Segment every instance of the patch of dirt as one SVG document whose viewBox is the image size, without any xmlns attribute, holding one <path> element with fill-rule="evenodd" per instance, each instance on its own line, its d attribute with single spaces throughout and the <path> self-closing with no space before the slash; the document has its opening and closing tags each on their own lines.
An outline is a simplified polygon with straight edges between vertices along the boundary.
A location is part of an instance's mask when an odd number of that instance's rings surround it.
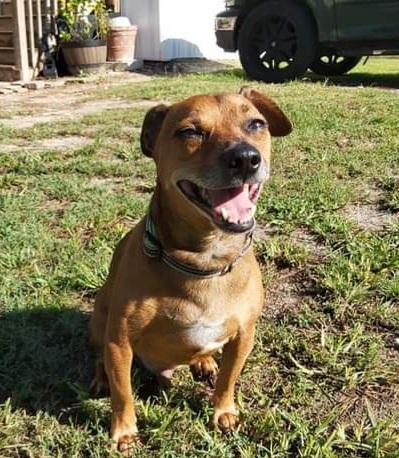
<svg viewBox="0 0 399 458">
<path fill-rule="evenodd" d="M 399 406 L 399 390 L 397 385 L 370 384 L 369 386 L 359 387 L 344 392 L 340 391 L 324 396 L 317 400 L 306 409 L 306 417 L 313 421 L 316 419 L 320 422 L 324 421 L 327 415 L 336 409 L 337 416 L 334 420 L 334 424 L 339 424 L 343 426 L 347 434 L 352 435 L 355 428 L 362 425 L 365 419 L 372 418 L 376 421 L 387 419 L 398 418 Z"/>
<path fill-rule="evenodd" d="M 380 206 L 376 204 L 371 203 L 369 204 L 350 204 L 341 210 L 343 216 L 353 222 L 363 230 L 380 231 L 387 229 L 395 220 L 398 221 L 398 218 L 394 215 L 380 208 Z"/>
<path fill-rule="evenodd" d="M 305 227 L 301 227 L 294 230 L 289 237 L 295 244 L 303 246 L 310 254 L 312 259 L 310 260 L 314 263 L 322 262 L 329 253 L 328 248 L 320 241 L 316 235 L 312 233 Z M 265 240 L 279 233 L 279 229 L 275 226 L 267 224 L 259 224 L 255 227 L 254 236 L 254 240 Z"/>
<path fill-rule="evenodd" d="M 367 188 L 364 188 L 364 186 L 359 187 L 358 192 L 359 194 L 363 196 L 362 201 L 363 204 L 377 204 L 380 202 L 384 195 L 380 186 L 378 186 L 374 183 L 367 184 Z"/>
<path fill-rule="evenodd" d="M 102 89 L 105 90 L 112 86 L 122 85 L 130 82 L 143 81 L 152 79 L 148 76 L 136 73 L 125 72 L 114 75 L 110 74 L 104 77 L 95 79 L 73 80 L 73 84 L 56 85 L 50 88 L 26 92 L 22 94 L 13 94 L 1 96 L 3 104 L 12 118 L 2 119 L 0 123 L 13 128 L 26 128 L 38 123 L 58 121 L 64 119 L 75 119 L 80 116 L 102 110 L 133 107 L 139 105 L 150 105 L 158 103 L 151 101 L 140 101 L 128 102 L 117 99 L 92 100 L 88 99 L 92 94 Z"/>
<path fill-rule="evenodd" d="M 305 227 L 295 229 L 289 236 L 289 239 L 297 245 L 303 246 L 310 255 L 306 262 L 307 267 L 283 267 L 276 265 L 271 273 L 268 272 L 269 278 L 266 285 L 266 298 L 263 316 L 268 319 L 278 319 L 287 314 L 295 314 L 300 310 L 303 303 L 319 294 L 320 292 L 312 275 L 312 268 L 316 265 L 324 261 L 330 253 L 328 248 L 318 240 L 317 236 L 313 234 Z M 278 233 L 278 228 L 271 225 L 264 224 L 256 226 L 255 233 L 255 239 L 264 239 L 269 238 Z"/>
<path fill-rule="evenodd" d="M 64 120 L 75 120 L 79 117 L 89 114 L 104 111 L 111 109 L 123 109 L 136 107 L 140 105 L 150 106 L 154 106 L 160 102 L 137 101 L 131 102 L 115 99 L 109 100 L 106 99 L 102 100 L 97 100 L 83 102 L 85 103 L 69 100 L 68 107 L 60 109 L 59 106 L 49 106 L 41 110 L 40 114 L 31 114 L 27 116 L 16 116 L 10 119 L 3 120 L 2 123 L 7 126 L 13 128 L 28 128 L 39 123 L 49 123 Z"/>
<path fill-rule="evenodd" d="M 362 389 L 357 389 L 350 392 L 340 393 L 337 397 L 336 403 L 342 407 L 342 412 L 339 419 L 339 422 L 353 427 L 361 423 L 370 414 L 374 416 L 376 420 L 392 418 L 398 415 L 399 409 L 399 390 L 397 385 L 392 386 L 376 384 Z"/>
<path fill-rule="evenodd" d="M 283 269 L 274 272 L 271 279 L 266 286 L 266 297 L 264 309 L 262 316 L 264 318 L 277 320 L 288 314 L 295 314 L 300 310 L 303 303 L 316 295 L 316 287 L 315 282 L 307 271 L 303 269 Z"/>
<path fill-rule="evenodd" d="M 21 150 L 28 151 L 57 150 L 69 150 L 89 145 L 93 143 L 93 139 L 82 136 L 67 136 L 63 137 L 57 137 L 31 141 L 19 140 L 15 143 L 5 144 L 0 144 L 0 152 L 16 152 Z"/>
<path fill-rule="evenodd" d="M 155 185 L 146 183 L 144 182 L 140 183 L 137 183 L 137 180 L 135 180 L 134 189 L 137 192 L 144 194 L 152 194 L 155 190 Z"/>
<path fill-rule="evenodd" d="M 99 187 L 106 188 L 108 192 L 109 191 L 115 190 L 119 188 L 122 184 L 126 182 L 128 180 L 125 178 L 115 178 L 117 177 L 106 178 L 94 177 L 89 180 L 89 187 Z"/>
<path fill-rule="evenodd" d="M 61 201 L 57 199 L 52 199 L 48 200 L 38 208 L 43 211 L 56 212 L 62 212 L 68 203 L 69 202 L 63 201 Z"/>
<path fill-rule="evenodd" d="M 323 261 L 329 254 L 329 250 L 326 245 L 320 242 L 316 235 L 312 234 L 307 228 L 302 227 L 295 230 L 290 234 L 290 239 L 297 244 L 302 245 L 310 253 L 311 257 L 310 261 L 313 263 L 319 263 Z"/>
<path fill-rule="evenodd" d="M 258 224 L 255 226 L 254 235 L 254 239 L 257 240 L 263 240 L 267 239 L 276 234 L 279 232 L 278 228 L 274 226 L 269 224 L 265 224 L 261 223 L 262 224 Z"/>
<path fill-rule="evenodd" d="M 366 183 L 365 187 L 363 183 L 357 190 L 360 201 L 346 205 L 340 212 L 342 215 L 363 230 L 378 231 L 382 231 L 386 229 L 394 223 L 399 223 L 399 216 L 391 212 L 384 206 L 385 194 L 382 186 L 374 183 Z"/>
</svg>

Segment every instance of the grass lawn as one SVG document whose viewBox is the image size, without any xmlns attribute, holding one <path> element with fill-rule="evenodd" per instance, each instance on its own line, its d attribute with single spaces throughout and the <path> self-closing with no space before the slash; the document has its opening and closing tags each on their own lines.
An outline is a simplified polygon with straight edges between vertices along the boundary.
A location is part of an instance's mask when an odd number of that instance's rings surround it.
<svg viewBox="0 0 399 458">
<path fill-rule="evenodd" d="M 256 345 L 241 376 L 237 397 L 243 420 L 238 432 L 225 437 L 209 426 L 212 410 L 203 385 L 193 382 L 186 368 L 176 374 L 171 392 L 149 397 L 145 392 L 147 373 L 135 369 L 136 403 L 143 446 L 136 457 L 268 457 L 272 458 L 399 457 L 399 91 L 399 59 L 376 59 L 331 83 L 313 77 L 279 86 L 249 83 L 239 69 L 201 76 L 158 77 L 148 81 L 89 91 L 89 99 L 119 100 L 123 107 L 17 129 L 0 120 L 0 458 L 94 457 L 117 456 L 108 451 L 109 398 L 94 399 L 88 391 L 95 363 L 88 347 L 88 318 L 96 290 L 104 281 L 115 244 L 146 211 L 154 184 L 154 165 L 139 150 L 139 129 L 150 102 L 178 100 L 193 93 L 235 91 L 243 84 L 251 84 L 274 97 L 296 126 L 291 136 L 274 140 L 272 179 L 265 188 L 259 205 L 256 247 L 267 290 L 264 312 L 258 326 Z M 7 111 L 7 118 L 20 114 Z"/>
</svg>

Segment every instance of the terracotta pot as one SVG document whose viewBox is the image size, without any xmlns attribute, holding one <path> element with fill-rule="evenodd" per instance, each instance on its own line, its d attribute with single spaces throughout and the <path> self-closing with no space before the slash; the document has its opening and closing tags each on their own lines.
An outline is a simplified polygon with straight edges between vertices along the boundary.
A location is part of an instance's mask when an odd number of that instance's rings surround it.
<svg viewBox="0 0 399 458">
<path fill-rule="evenodd" d="M 88 73 L 95 73 L 105 71 L 106 67 L 107 41 L 105 40 L 86 40 L 82 41 L 76 41 L 62 42 L 61 48 L 68 71 L 72 75 L 77 75 L 81 72 Z"/>
<path fill-rule="evenodd" d="M 127 27 L 118 27 L 109 29 L 107 36 L 107 60 L 113 62 L 121 62 L 130 63 L 134 60 L 135 43 L 137 31 L 137 26 L 131 26 Z"/>
</svg>

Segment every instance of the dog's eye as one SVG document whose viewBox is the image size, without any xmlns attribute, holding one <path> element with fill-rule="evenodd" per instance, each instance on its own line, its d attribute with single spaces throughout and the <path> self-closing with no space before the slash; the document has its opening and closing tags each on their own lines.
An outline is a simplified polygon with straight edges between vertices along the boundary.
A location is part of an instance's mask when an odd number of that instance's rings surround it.
<svg viewBox="0 0 399 458">
<path fill-rule="evenodd" d="M 178 130 L 176 133 L 179 136 L 187 138 L 201 138 L 201 139 L 205 138 L 205 132 L 200 129 L 201 128 L 196 127 L 192 126 L 194 127 L 184 127 Z"/>
<path fill-rule="evenodd" d="M 252 119 L 248 122 L 247 127 L 249 131 L 256 131 L 261 130 L 267 127 L 267 123 L 265 120 L 261 119 Z"/>
</svg>

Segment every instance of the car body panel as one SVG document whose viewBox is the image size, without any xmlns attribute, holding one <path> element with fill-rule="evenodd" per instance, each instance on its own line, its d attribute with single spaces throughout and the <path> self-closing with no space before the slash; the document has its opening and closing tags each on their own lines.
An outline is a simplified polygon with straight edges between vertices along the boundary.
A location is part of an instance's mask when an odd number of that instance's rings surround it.
<svg viewBox="0 0 399 458">
<path fill-rule="evenodd" d="M 337 37 L 338 41 L 360 41 L 399 40 L 399 0 L 334 0 L 337 25 Z"/>
<path fill-rule="evenodd" d="M 389 54 L 389 50 L 397 50 L 399 45 L 399 0 L 301 0 L 311 13 L 317 26 L 319 45 L 326 47 L 335 47 L 338 51 L 341 45 L 343 51 L 350 49 L 352 53 L 359 55 L 373 54 L 373 50 L 386 50 L 385 54 Z M 267 0 L 236 0 L 230 2 L 225 11 L 219 13 L 216 17 L 236 17 L 234 30 L 220 30 L 216 27 L 217 44 L 227 51 L 235 51 L 237 47 L 237 38 L 240 26 L 248 13 L 257 6 L 267 2 Z"/>
<path fill-rule="evenodd" d="M 322 42 L 331 42 L 336 41 L 337 37 L 337 33 L 335 17 L 334 4 L 334 0 L 308 0 L 304 2 L 308 7 L 312 14 L 315 20 L 317 26 L 319 41 Z"/>
</svg>

